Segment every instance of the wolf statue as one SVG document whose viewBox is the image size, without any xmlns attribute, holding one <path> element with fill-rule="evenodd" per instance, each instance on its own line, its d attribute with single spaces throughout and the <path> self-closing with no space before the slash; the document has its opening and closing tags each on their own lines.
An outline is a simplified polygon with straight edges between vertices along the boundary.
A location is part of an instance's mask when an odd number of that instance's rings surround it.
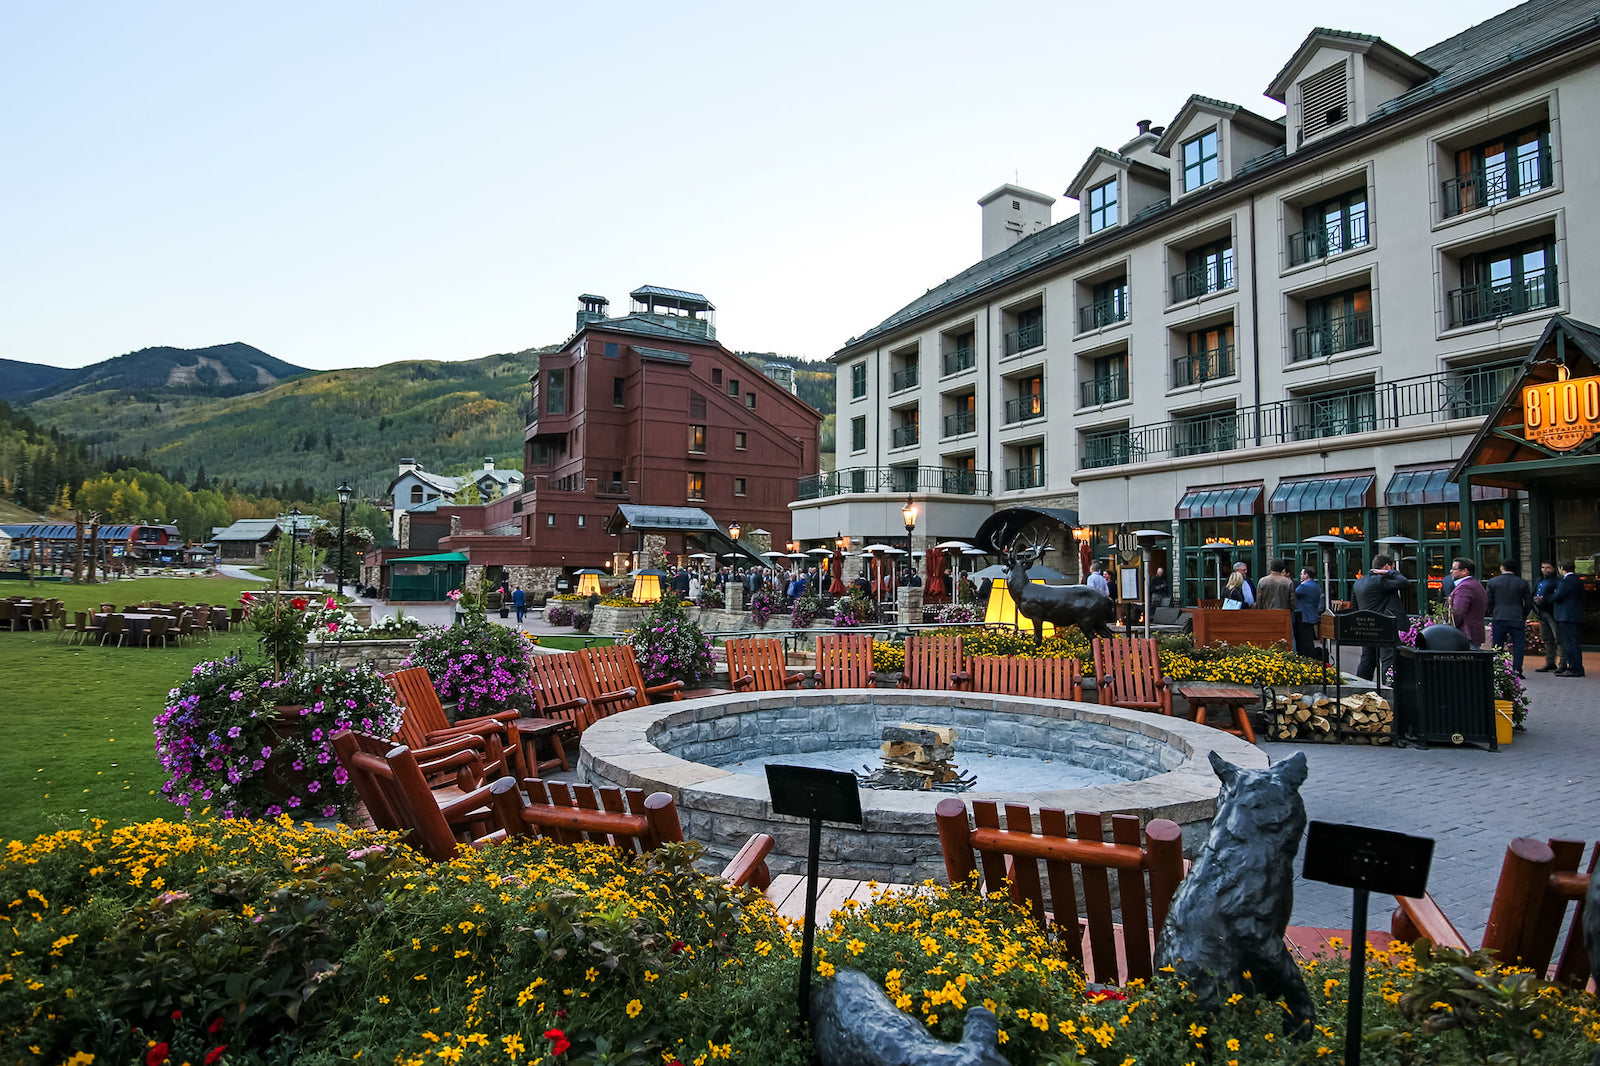
<svg viewBox="0 0 1600 1066">
<path fill-rule="evenodd" d="M 1197 995 L 1202 1009 L 1214 1012 L 1232 993 L 1259 994 L 1285 1001 L 1291 1012 L 1283 1031 L 1300 1039 L 1309 1038 L 1316 1010 L 1303 978 L 1283 939 L 1292 908 L 1293 862 L 1308 819 L 1298 789 L 1308 776 L 1305 755 L 1299 752 L 1266 770 L 1243 770 L 1211 752 L 1210 763 L 1223 784 L 1209 837 L 1175 896 L 1157 945 L 1156 966 L 1171 966 Z"/>
<path fill-rule="evenodd" d="M 995 1015 L 982 1005 L 970 1008 L 966 1014 L 962 1041 L 950 1045 L 930 1035 L 922 1024 L 897 1008 L 872 979 L 855 970 L 843 970 L 812 993 L 812 1034 L 819 1062 L 825 1066 L 1007 1066 L 1007 1060 L 997 1051 L 999 1026 Z"/>
</svg>

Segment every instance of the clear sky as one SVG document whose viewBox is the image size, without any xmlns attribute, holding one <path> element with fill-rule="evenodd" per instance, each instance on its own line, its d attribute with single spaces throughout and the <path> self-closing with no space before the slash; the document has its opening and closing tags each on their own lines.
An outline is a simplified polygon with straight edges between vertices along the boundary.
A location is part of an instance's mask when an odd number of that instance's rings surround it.
<svg viewBox="0 0 1600 1066">
<path fill-rule="evenodd" d="M 1513 5 L 1507 0 L 1459 0 L 1451 5 L 1350 0 L 1339 5 L 1211 0 L 1205 3 L 585 3 L 496 2 L 0 3 L 0 357 L 76 367 L 147 346 L 246 342 L 292 363 L 321 369 L 415 358 L 463 359 L 561 341 L 571 331 L 578 293 L 597 292 L 625 311 L 628 291 L 644 283 L 702 291 L 717 305 L 719 340 L 731 347 L 820 359 L 979 257 L 979 196 L 1008 180 L 1059 197 L 1092 147 L 1123 144 L 1142 117 L 1164 125 L 1195 91 L 1279 117 L 1283 110 L 1260 93 L 1314 25 L 1369 32 L 1413 53 Z M 1058 200 L 1056 221 L 1076 207 Z"/>
</svg>

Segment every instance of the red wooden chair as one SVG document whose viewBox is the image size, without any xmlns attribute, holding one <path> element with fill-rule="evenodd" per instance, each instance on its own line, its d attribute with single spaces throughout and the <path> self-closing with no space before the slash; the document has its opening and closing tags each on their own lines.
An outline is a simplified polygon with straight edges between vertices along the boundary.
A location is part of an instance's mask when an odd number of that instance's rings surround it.
<svg viewBox="0 0 1600 1066">
<path fill-rule="evenodd" d="M 1061 657 L 1037 658 L 1013 656 L 975 656 L 967 659 L 972 691 L 1043 699 L 1082 700 L 1082 680 L 1078 659 Z"/>
<path fill-rule="evenodd" d="M 803 675 L 789 673 L 782 641 L 769 638 L 747 638 L 726 640 L 724 648 L 730 682 L 735 691 L 782 691 L 791 687 L 799 687 L 803 682 Z"/>
<path fill-rule="evenodd" d="M 970 677 L 963 652 L 961 636 L 957 634 L 917 633 L 909 636 L 905 642 L 904 665 L 898 688 L 940 690 L 964 690 L 970 688 Z"/>
<path fill-rule="evenodd" d="M 816 641 L 816 660 L 814 678 L 818 688 L 863 688 L 872 687 L 876 678 L 873 668 L 872 637 L 868 634 L 819 634 Z"/>
<path fill-rule="evenodd" d="M 1108 638 L 1095 638 L 1092 644 L 1099 703 L 1122 708 L 1172 714 L 1172 687 L 1162 674 L 1158 646 L 1155 639 L 1116 636 Z"/>
<path fill-rule="evenodd" d="M 481 785 L 471 789 L 435 790 L 429 787 L 426 774 L 473 755 L 468 751 L 423 763 L 409 747 L 389 744 L 378 738 L 341 730 L 332 736 L 335 751 L 377 827 L 407 833 L 407 842 L 437 862 L 454 858 L 463 844 L 474 847 L 504 839 L 505 831 L 497 826 L 489 786 Z"/>
<path fill-rule="evenodd" d="M 1154 819 L 1141 831 L 1137 815 L 1113 815 L 1111 842 L 1104 841 L 1101 814 L 1081 811 L 1071 817 L 1076 836 L 1070 836 L 1066 811 L 1042 807 L 1038 813 L 1040 832 L 1034 833 L 1032 812 L 1026 805 L 1006 804 L 1004 829 L 996 803 L 975 800 L 971 825 L 964 802 L 950 797 L 936 805 L 936 820 L 950 885 L 977 885 L 979 868 L 984 889 L 992 893 L 1008 886 L 1012 900 L 1028 908 L 1043 929 L 1053 931 L 1093 981 L 1111 984 L 1152 976 L 1154 939 L 1166 918 L 1173 896 L 1184 875 L 1181 827 L 1166 819 Z M 1114 922 L 1110 878 L 1114 870 L 1121 923 Z M 1076 894 L 1075 876 L 1084 888 L 1081 908 Z"/>
<path fill-rule="evenodd" d="M 599 713 L 610 713 L 647 706 L 657 697 L 665 697 L 674 701 L 682 699 L 683 681 L 674 680 L 654 685 L 646 685 L 632 646 L 623 644 L 585 648 L 577 653 L 591 678 L 597 698 L 605 694 L 631 691 L 631 698 L 607 701 L 610 709 Z"/>
<path fill-rule="evenodd" d="M 404 711 L 397 739 L 415 751 L 466 736 L 481 736 L 485 744 L 485 769 L 490 779 L 509 773 L 514 775 L 521 772 L 520 751 L 514 724 L 520 717 L 519 711 L 509 710 L 451 723 L 446 716 L 426 668 L 414 667 L 384 676 Z"/>
</svg>

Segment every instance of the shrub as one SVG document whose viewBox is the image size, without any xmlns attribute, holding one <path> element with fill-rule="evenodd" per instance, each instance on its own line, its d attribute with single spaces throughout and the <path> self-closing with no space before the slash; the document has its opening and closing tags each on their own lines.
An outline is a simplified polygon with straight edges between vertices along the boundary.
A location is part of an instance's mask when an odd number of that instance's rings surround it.
<svg viewBox="0 0 1600 1066">
<path fill-rule="evenodd" d="M 821 598 L 815 594 L 808 594 L 795 601 L 791 611 L 791 627 L 797 629 L 807 629 L 820 616 L 824 608 Z"/>
<path fill-rule="evenodd" d="M 836 600 L 833 622 L 837 628 L 852 628 L 872 624 L 878 620 L 878 610 L 876 604 L 864 593 L 857 589 L 853 589 L 848 596 Z"/>
<path fill-rule="evenodd" d="M 303 597 L 287 598 L 281 595 L 257 599 L 250 591 L 240 595 L 248 623 L 260 636 L 261 648 L 272 665 L 274 679 L 280 679 L 289 671 L 300 664 L 308 641 L 308 634 L 304 616 L 309 600 Z"/>
<path fill-rule="evenodd" d="M 722 609 L 725 605 L 725 599 L 721 588 L 715 585 L 703 586 L 695 605 L 703 610 L 709 610 Z"/>
<path fill-rule="evenodd" d="M 574 608 L 564 603 L 556 603 L 547 608 L 545 617 L 547 622 L 553 625 L 571 625 L 577 612 Z"/>
<path fill-rule="evenodd" d="M 470 615 L 448 628 L 434 627 L 427 630 L 401 665 L 405 667 L 420 666 L 426 669 L 442 701 L 456 701 L 461 717 L 477 717 L 513 708 L 526 714 L 533 708 L 530 646 L 519 631 L 489 622 L 480 615 Z"/>
<path fill-rule="evenodd" d="M 752 595 L 749 602 L 749 611 L 753 622 L 759 628 L 764 628 L 772 616 L 782 612 L 787 605 L 784 595 L 774 587 L 763 586 Z"/>
<path fill-rule="evenodd" d="M 711 643 L 700 628 L 689 620 L 684 601 L 667 591 L 650 609 L 639 628 L 629 633 L 625 641 L 633 647 L 645 681 L 652 685 L 674 680 L 681 680 L 686 687 L 693 687 L 714 672 Z"/>
<path fill-rule="evenodd" d="M 873 669 L 880 674 L 904 671 L 905 654 L 903 645 L 890 642 L 874 640 L 872 645 L 873 657 Z"/>
<path fill-rule="evenodd" d="M 572 625 L 575 630 L 581 632 L 588 632 L 592 624 L 593 616 L 592 611 L 575 611 L 572 620 Z"/>
<path fill-rule="evenodd" d="M 939 618 L 941 623 L 952 625 L 982 621 L 982 615 L 973 603 L 952 603 L 944 607 L 940 613 Z"/>
</svg>

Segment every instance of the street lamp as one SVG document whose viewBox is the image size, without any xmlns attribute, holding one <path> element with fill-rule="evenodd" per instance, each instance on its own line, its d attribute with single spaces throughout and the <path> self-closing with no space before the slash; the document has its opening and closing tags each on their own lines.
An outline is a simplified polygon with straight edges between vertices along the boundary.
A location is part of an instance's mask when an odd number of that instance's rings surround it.
<svg viewBox="0 0 1600 1066">
<path fill-rule="evenodd" d="M 918 514 L 918 510 L 916 505 L 912 499 L 908 498 L 906 505 L 902 509 L 902 514 L 905 527 L 909 538 L 915 527 Z"/>
<path fill-rule="evenodd" d="M 1150 554 L 1157 541 L 1171 536 L 1170 532 L 1156 529 L 1136 529 L 1133 534 L 1138 540 L 1143 558 L 1143 604 L 1144 638 L 1150 639 Z"/>
<path fill-rule="evenodd" d="M 730 524 L 729 531 L 729 535 L 732 540 L 736 542 L 739 540 L 743 531 L 741 525 L 736 521 Z"/>
<path fill-rule="evenodd" d="M 297 506 L 292 508 L 289 515 L 290 521 L 290 564 L 289 568 L 290 592 L 295 591 L 296 575 L 296 561 L 298 541 L 298 532 L 300 512 Z"/>
<path fill-rule="evenodd" d="M 338 595 L 343 595 L 343 580 L 345 571 L 346 517 L 348 504 L 353 494 L 353 490 L 347 480 L 342 480 L 336 491 L 340 504 L 339 562 L 336 582 Z"/>
</svg>

